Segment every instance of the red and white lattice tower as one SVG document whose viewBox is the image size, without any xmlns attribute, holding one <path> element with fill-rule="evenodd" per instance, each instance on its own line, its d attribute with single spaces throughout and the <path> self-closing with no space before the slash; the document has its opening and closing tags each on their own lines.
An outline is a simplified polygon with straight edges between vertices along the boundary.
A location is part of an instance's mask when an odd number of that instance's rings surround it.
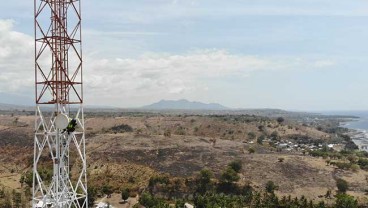
<svg viewBox="0 0 368 208">
<path fill-rule="evenodd" d="M 81 0 L 34 0 L 35 46 L 35 80 L 36 108 L 34 150 L 33 183 L 33 194 L 32 207 L 55 207 L 59 208 L 74 207 L 88 207 L 87 192 L 87 183 L 84 117 L 83 112 L 82 51 L 81 42 Z M 75 131 L 65 131 L 71 119 L 76 119 L 76 125 Z"/>
</svg>

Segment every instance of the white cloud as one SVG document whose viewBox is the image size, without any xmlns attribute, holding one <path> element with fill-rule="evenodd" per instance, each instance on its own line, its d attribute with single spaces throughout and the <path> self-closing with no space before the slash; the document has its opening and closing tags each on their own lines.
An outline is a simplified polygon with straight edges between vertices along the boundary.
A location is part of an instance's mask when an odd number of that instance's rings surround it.
<svg viewBox="0 0 368 208">
<path fill-rule="evenodd" d="M 105 98 L 103 100 L 116 105 L 125 105 L 131 103 L 145 103 L 164 98 L 169 99 L 174 99 L 193 96 L 199 97 L 209 91 L 208 81 L 226 78 L 230 80 L 237 78 L 241 78 L 245 79 L 251 75 L 255 71 L 277 70 L 281 71 L 286 70 L 306 70 L 330 67 L 333 63 L 330 61 L 316 60 L 308 60 L 300 58 L 288 57 L 262 57 L 232 54 L 224 50 L 215 50 L 200 50 L 181 55 L 173 54 L 146 54 L 136 58 L 98 59 L 87 61 L 85 83 L 87 87 L 86 91 L 90 92 L 87 100 L 95 102 L 101 101 L 101 97 Z M 125 104 L 120 103 L 123 98 L 135 99 L 135 102 L 125 101 Z"/>
<path fill-rule="evenodd" d="M 147 53 L 135 58 L 113 58 L 106 59 L 98 57 L 85 56 L 84 75 L 85 96 L 88 104 L 100 104 L 122 106 L 132 106 L 141 105 L 164 98 L 170 99 L 202 97 L 212 90 L 208 83 L 214 80 L 219 80 L 231 82 L 235 79 L 248 79 L 255 71 L 279 70 L 300 70 L 328 68 L 334 64 L 331 60 L 321 60 L 290 57 L 267 57 L 233 54 L 225 50 L 213 49 L 192 51 L 185 54 L 167 54 Z M 33 47 L 34 42 L 33 37 L 14 31 L 12 20 L 0 20 L 0 92 L 33 93 L 34 78 Z"/>
<path fill-rule="evenodd" d="M 25 34 L 18 32 L 14 31 L 13 27 L 14 21 L 12 20 L 0 20 L 0 87 L 0 92 L 14 92 L 31 87 L 34 82 L 34 77 L 33 50 L 34 52 L 33 38 Z"/>
<path fill-rule="evenodd" d="M 320 68 L 330 67 L 335 65 L 335 62 L 334 62 L 330 60 L 319 60 L 321 61 L 317 61 L 314 63 L 315 67 Z"/>
</svg>

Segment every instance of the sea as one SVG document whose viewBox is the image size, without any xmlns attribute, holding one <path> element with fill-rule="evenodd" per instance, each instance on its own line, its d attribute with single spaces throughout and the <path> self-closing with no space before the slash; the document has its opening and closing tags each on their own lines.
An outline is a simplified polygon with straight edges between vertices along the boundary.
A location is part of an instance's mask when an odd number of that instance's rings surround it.
<svg viewBox="0 0 368 208">
<path fill-rule="evenodd" d="M 360 117 L 358 118 L 348 122 L 341 123 L 341 127 L 344 127 L 352 130 L 351 134 L 350 135 L 354 142 L 358 147 L 362 150 L 368 151 L 368 149 L 361 149 L 364 145 L 368 147 L 368 111 L 346 111 L 342 112 L 332 112 L 334 113 L 329 115 L 346 115 Z"/>
</svg>

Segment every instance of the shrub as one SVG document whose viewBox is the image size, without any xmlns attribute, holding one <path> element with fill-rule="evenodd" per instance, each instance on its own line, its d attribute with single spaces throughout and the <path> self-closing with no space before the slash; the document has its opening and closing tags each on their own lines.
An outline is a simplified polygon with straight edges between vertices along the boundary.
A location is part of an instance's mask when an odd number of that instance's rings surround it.
<svg viewBox="0 0 368 208">
<path fill-rule="evenodd" d="M 113 190 L 112 186 L 108 185 L 104 185 L 102 188 L 102 192 L 107 195 L 111 195 L 113 192 Z"/>
<path fill-rule="evenodd" d="M 272 181 L 268 181 L 265 186 L 266 191 L 269 193 L 273 193 L 275 189 L 276 190 L 278 188 L 276 184 Z"/>
<path fill-rule="evenodd" d="M 139 200 L 139 203 L 144 206 L 148 208 L 152 208 L 157 207 L 164 208 L 169 207 L 168 204 L 164 203 L 163 200 L 157 198 L 153 196 L 146 192 L 142 194 Z"/>
<path fill-rule="evenodd" d="M 256 138 L 256 134 L 253 132 L 249 132 L 248 134 L 248 138 L 251 140 L 255 139 Z"/>
<path fill-rule="evenodd" d="M 213 172 L 207 169 L 202 169 L 200 173 L 197 179 L 196 178 L 197 188 L 197 192 L 203 194 L 212 189 L 212 184 L 211 180 L 213 177 Z"/>
<path fill-rule="evenodd" d="M 232 161 L 228 166 L 236 172 L 239 173 L 242 168 L 242 161 L 240 160 L 234 160 L 236 161 Z"/>
<path fill-rule="evenodd" d="M 264 127 L 265 126 L 262 125 L 258 126 L 258 130 L 262 132 L 263 130 L 264 132 Z"/>
<path fill-rule="evenodd" d="M 282 123 L 283 123 L 285 119 L 282 117 L 278 117 L 277 120 L 277 122 L 281 124 Z"/>
<path fill-rule="evenodd" d="M 357 208 L 358 206 L 357 200 L 353 199 L 355 198 L 351 196 L 346 194 L 338 194 L 337 196 L 335 208 Z"/>
<path fill-rule="evenodd" d="M 181 126 L 177 127 L 177 128 L 175 132 L 175 134 L 180 135 L 185 135 L 186 133 L 185 128 Z"/>
<path fill-rule="evenodd" d="M 270 136 L 272 140 L 278 140 L 279 139 L 279 135 L 277 131 L 273 131 Z"/>
<path fill-rule="evenodd" d="M 257 138 L 257 143 L 262 145 L 263 142 L 265 138 L 265 135 L 261 135 L 261 136 Z"/>
<path fill-rule="evenodd" d="M 357 172 L 360 168 L 359 165 L 355 164 L 353 164 L 352 166 L 351 164 L 351 169 L 353 172 Z"/>
<path fill-rule="evenodd" d="M 161 184 L 168 184 L 169 182 L 169 177 L 167 176 L 152 176 L 149 180 L 149 186 L 152 187 L 158 183 Z"/>
<path fill-rule="evenodd" d="M 87 189 L 88 195 L 88 205 L 89 207 L 93 207 L 94 205 L 94 201 L 95 203 L 97 193 L 96 188 L 93 187 L 89 185 Z"/>
<path fill-rule="evenodd" d="M 336 185 L 338 189 L 339 192 L 341 193 L 345 193 L 348 189 L 348 185 L 347 181 L 346 181 L 342 179 L 337 179 L 336 181 Z"/>
<path fill-rule="evenodd" d="M 219 193 L 234 194 L 238 193 L 239 188 L 238 187 L 236 184 L 236 183 L 240 178 L 238 174 L 233 169 L 229 168 L 227 168 L 222 174 L 220 177 L 220 180 L 217 187 L 217 192 Z"/>
<path fill-rule="evenodd" d="M 171 131 L 170 130 L 166 130 L 164 133 L 164 136 L 167 137 L 171 137 Z"/>
<path fill-rule="evenodd" d="M 350 169 L 352 165 L 351 163 L 341 162 L 330 162 L 331 165 L 335 165 L 337 168 L 342 169 L 348 170 Z"/>
<path fill-rule="evenodd" d="M 133 132 L 133 128 L 130 126 L 126 124 L 122 124 L 122 125 L 115 126 L 111 128 L 112 131 L 116 133 L 132 132 Z"/>
<path fill-rule="evenodd" d="M 368 170 L 368 159 L 360 158 L 359 158 L 358 162 L 357 162 L 360 167 L 361 168 L 365 170 Z"/>
<path fill-rule="evenodd" d="M 239 177 L 237 172 L 231 168 L 227 168 L 222 174 L 220 180 L 223 183 L 231 183 L 236 182 L 241 178 Z"/>
</svg>

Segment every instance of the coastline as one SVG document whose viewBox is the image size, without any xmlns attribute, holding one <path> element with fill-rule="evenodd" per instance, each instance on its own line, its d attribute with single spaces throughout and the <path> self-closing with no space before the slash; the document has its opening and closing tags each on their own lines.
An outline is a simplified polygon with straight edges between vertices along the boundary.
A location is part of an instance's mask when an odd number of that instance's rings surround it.
<svg viewBox="0 0 368 208">
<path fill-rule="evenodd" d="M 348 136 L 350 136 L 352 140 L 359 148 L 359 150 L 364 150 L 360 147 L 364 146 L 368 146 L 368 129 L 357 128 L 352 125 L 351 124 L 355 122 L 361 122 L 367 119 L 360 118 L 359 119 L 355 119 L 351 121 L 345 122 L 343 122 L 340 126 L 348 129 Z"/>
</svg>

